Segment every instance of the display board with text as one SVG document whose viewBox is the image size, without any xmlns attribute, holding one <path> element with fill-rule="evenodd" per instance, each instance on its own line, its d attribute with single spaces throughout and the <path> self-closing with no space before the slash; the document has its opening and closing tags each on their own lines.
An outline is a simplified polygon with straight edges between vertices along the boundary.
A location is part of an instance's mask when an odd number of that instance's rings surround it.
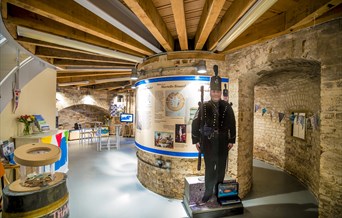
<svg viewBox="0 0 342 218">
<path fill-rule="evenodd" d="M 153 78 L 138 81 L 136 84 L 136 133 L 135 138 L 137 147 L 145 151 L 158 154 L 180 157 L 197 157 L 197 151 L 191 140 L 191 126 L 192 120 L 196 113 L 201 94 L 200 87 L 204 85 L 204 100 L 208 101 L 210 98 L 209 88 L 210 76 L 198 76 L 193 75 L 189 76 L 172 76 Z M 222 85 L 228 82 L 228 78 L 222 78 Z"/>
</svg>

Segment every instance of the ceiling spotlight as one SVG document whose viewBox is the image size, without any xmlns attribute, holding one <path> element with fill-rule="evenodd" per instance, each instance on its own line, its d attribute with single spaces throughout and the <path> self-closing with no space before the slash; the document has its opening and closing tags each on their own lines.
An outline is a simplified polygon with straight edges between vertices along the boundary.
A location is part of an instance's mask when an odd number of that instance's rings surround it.
<svg viewBox="0 0 342 218">
<path fill-rule="evenodd" d="M 200 60 L 198 64 L 196 66 L 197 72 L 201 74 L 203 74 L 207 72 L 206 66 L 206 62 L 204 60 Z"/>
<path fill-rule="evenodd" d="M 136 68 L 133 68 L 131 72 L 132 72 L 131 75 L 131 80 L 137 80 L 138 78 L 138 73 Z"/>
<path fill-rule="evenodd" d="M 131 89 L 136 89 L 136 84 L 134 84 L 136 83 L 132 84 Z"/>
</svg>

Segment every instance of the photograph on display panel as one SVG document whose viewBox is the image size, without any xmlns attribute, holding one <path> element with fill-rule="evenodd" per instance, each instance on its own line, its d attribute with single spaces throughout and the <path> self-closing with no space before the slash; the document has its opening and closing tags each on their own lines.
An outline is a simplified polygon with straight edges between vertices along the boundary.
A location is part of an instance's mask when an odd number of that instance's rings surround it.
<svg viewBox="0 0 342 218">
<path fill-rule="evenodd" d="M 157 147 L 168 148 L 173 149 L 174 147 L 174 143 L 173 141 L 174 137 L 174 133 L 170 132 L 161 132 L 155 131 L 154 139 L 156 148 Z"/>
<path fill-rule="evenodd" d="M 175 142 L 178 143 L 186 143 L 186 124 L 176 124 L 175 127 Z"/>
</svg>

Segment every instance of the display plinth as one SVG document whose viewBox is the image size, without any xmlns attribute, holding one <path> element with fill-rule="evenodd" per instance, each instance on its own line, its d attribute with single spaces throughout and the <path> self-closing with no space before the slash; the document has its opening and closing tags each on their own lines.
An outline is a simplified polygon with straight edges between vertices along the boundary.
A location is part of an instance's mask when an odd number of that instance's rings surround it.
<svg viewBox="0 0 342 218">
<path fill-rule="evenodd" d="M 3 190 L 3 208 L 2 217 L 6 218 L 17 217 L 55 217 L 64 218 L 69 216 L 68 200 L 69 198 L 68 190 L 66 184 L 66 174 L 63 174 L 63 179 L 60 180 L 55 184 L 40 188 L 41 189 L 28 192 L 14 192 L 9 189 L 9 186 L 6 186 Z"/>
<path fill-rule="evenodd" d="M 198 204 L 203 196 L 205 187 L 203 177 L 185 177 L 185 190 L 183 198 L 183 205 L 188 215 L 193 218 L 208 218 L 221 217 L 233 215 L 242 214 L 243 212 L 243 205 L 241 202 L 222 206 L 218 203 L 216 197 L 215 197 L 206 203 L 202 205 Z"/>
</svg>

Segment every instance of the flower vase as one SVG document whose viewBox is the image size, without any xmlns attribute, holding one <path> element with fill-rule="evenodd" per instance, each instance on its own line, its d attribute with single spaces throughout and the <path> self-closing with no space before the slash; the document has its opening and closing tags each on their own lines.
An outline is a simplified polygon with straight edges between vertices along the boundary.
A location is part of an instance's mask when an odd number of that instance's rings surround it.
<svg viewBox="0 0 342 218">
<path fill-rule="evenodd" d="M 30 135 L 30 124 L 24 124 L 23 134 L 26 135 Z"/>
</svg>

